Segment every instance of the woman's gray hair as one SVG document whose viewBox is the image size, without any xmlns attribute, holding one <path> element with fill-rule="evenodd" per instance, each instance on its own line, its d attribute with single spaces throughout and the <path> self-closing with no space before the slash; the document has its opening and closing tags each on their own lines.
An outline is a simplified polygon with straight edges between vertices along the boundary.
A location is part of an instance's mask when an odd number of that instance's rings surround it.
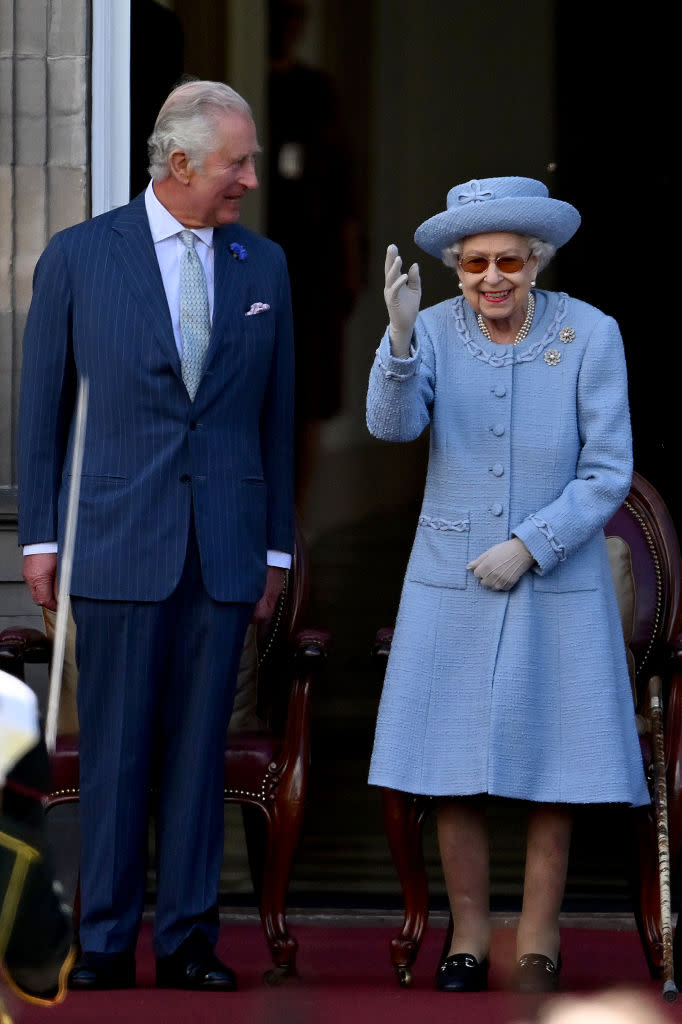
<svg viewBox="0 0 682 1024">
<path fill-rule="evenodd" d="M 538 273 L 544 269 L 549 263 L 553 257 L 556 251 L 556 246 L 532 236 L 520 235 L 520 237 L 524 238 L 530 249 L 532 255 L 536 257 L 538 261 Z M 442 259 L 444 264 L 449 267 L 456 268 L 459 255 L 461 255 L 463 238 L 442 251 Z"/>
<path fill-rule="evenodd" d="M 234 113 L 253 118 L 252 111 L 248 104 L 234 89 L 220 82 L 198 80 L 184 83 L 172 91 L 164 103 L 157 117 L 154 129 L 148 141 L 149 174 L 156 181 L 164 180 L 170 173 L 170 156 L 174 150 L 183 150 L 196 170 L 200 170 L 207 156 L 214 151 L 216 145 L 215 128 L 217 118 L 226 113 Z"/>
</svg>

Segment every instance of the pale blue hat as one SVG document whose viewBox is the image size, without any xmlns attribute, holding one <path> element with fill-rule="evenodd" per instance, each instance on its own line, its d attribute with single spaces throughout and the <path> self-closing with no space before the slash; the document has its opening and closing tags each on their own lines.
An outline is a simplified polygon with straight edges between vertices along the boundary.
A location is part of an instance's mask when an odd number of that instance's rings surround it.
<svg viewBox="0 0 682 1024">
<path fill-rule="evenodd" d="M 473 180 L 453 187 L 447 194 L 447 209 L 423 222 L 415 232 L 414 239 L 417 245 L 432 256 L 440 259 L 444 249 L 467 236 L 489 232 L 510 232 L 536 237 L 558 248 L 570 239 L 579 227 L 581 219 L 577 210 L 568 203 L 551 198 L 545 185 L 538 180 L 522 177 L 497 177 Z"/>
</svg>

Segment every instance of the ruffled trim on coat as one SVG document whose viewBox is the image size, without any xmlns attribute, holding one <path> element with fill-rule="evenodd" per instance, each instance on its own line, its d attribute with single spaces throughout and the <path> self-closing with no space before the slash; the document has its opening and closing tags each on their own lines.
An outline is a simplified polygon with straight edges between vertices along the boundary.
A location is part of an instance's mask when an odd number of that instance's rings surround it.
<svg viewBox="0 0 682 1024">
<path fill-rule="evenodd" d="M 455 326 L 465 346 L 474 357 L 494 367 L 500 367 L 515 363 L 531 362 L 555 339 L 566 316 L 569 297 L 567 293 L 559 292 L 557 296 L 557 303 L 552 321 L 544 333 L 531 345 L 520 350 L 512 345 L 504 346 L 500 355 L 484 350 L 479 343 L 472 338 L 465 316 L 465 300 L 463 296 L 455 297 L 452 306 L 452 311 L 455 321 Z"/>
</svg>

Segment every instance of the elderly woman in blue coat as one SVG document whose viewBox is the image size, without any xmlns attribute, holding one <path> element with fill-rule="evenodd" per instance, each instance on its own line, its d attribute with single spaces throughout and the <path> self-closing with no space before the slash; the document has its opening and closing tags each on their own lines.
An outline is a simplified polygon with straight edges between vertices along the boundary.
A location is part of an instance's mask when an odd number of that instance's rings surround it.
<svg viewBox="0 0 682 1024">
<path fill-rule="evenodd" d="M 418 246 L 455 269 L 462 295 L 419 312 L 421 285 L 416 263 L 404 274 L 397 247 L 388 246 L 385 295 L 390 321 L 371 371 L 367 408 L 369 431 L 385 441 L 411 441 L 430 428 L 430 455 L 423 503 L 406 574 L 379 712 L 370 775 L 372 784 L 436 797 L 439 845 L 453 921 L 452 943 L 436 973 L 436 987 L 448 991 L 474 991 L 486 988 L 491 932 L 489 913 L 489 849 L 484 794 L 530 802 L 523 903 L 517 934 L 516 986 L 523 991 L 556 989 L 560 965 L 559 913 L 565 888 L 573 805 L 601 803 L 640 805 L 648 802 L 618 609 L 602 529 L 628 493 L 632 469 L 626 370 L 619 328 L 613 318 L 564 293 L 536 289 L 535 276 L 579 227 L 579 213 L 532 178 L 507 177 L 468 181 L 450 190 L 445 211 L 423 222 L 414 236 Z"/>
</svg>

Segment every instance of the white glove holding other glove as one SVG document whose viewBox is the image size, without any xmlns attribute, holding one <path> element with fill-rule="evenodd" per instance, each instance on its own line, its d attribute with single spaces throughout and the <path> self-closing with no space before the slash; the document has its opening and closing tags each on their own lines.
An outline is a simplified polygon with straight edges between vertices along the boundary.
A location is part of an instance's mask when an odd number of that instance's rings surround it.
<svg viewBox="0 0 682 1024">
<path fill-rule="evenodd" d="M 390 244 L 387 249 L 385 264 L 385 279 L 384 296 L 390 320 L 389 333 L 392 353 L 396 358 L 406 359 L 409 355 L 410 344 L 421 300 L 421 285 L 418 264 L 414 263 L 406 274 L 402 272 L 402 262 L 396 245 Z"/>
<path fill-rule="evenodd" d="M 483 586 L 496 590 L 503 591 L 510 590 L 534 563 L 534 558 L 520 539 L 515 537 L 509 540 L 493 546 L 468 564 L 467 568 L 472 570 Z"/>
</svg>

